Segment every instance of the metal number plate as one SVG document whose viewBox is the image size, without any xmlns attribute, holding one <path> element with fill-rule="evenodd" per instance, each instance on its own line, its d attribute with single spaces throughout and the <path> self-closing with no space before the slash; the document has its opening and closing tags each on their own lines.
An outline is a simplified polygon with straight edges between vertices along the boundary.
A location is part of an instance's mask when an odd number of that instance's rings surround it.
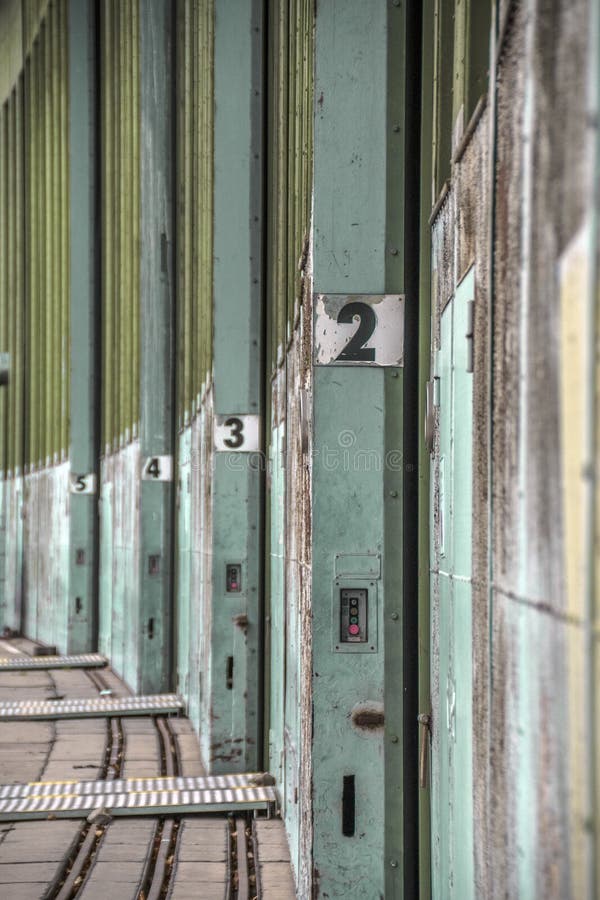
<svg viewBox="0 0 600 900">
<path fill-rule="evenodd" d="M 70 492 L 74 494 L 96 494 L 96 475 L 92 473 L 79 475 L 80 474 L 70 473 Z"/>
<path fill-rule="evenodd" d="M 232 414 L 228 415 L 216 415 L 214 422 L 214 442 L 215 450 L 221 452 L 256 452 L 260 450 L 260 417 L 256 415 Z"/>
<path fill-rule="evenodd" d="M 403 366 L 404 326 L 404 296 L 396 294 L 318 294 L 315 299 L 314 346 L 314 365 L 399 366 Z"/>
<path fill-rule="evenodd" d="M 172 481 L 172 456 L 168 455 L 147 457 L 144 461 L 142 469 L 142 480 L 160 482 L 168 482 Z"/>
</svg>

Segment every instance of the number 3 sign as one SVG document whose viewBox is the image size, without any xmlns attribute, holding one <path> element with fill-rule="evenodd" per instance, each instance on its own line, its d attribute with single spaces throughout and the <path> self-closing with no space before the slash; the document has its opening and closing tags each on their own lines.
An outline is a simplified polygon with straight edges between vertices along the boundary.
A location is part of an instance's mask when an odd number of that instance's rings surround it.
<svg viewBox="0 0 600 900">
<path fill-rule="evenodd" d="M 337 295 L 333 294 L 317 294 L 315 300 L 314 347 L 314 365 L 327 365 L 403 366 L 404 327 L 404 296 L 395 294 L 379 295 L 369 294 Z"/>
<path fill-rule="evenodd" d="M 256 415 L 233 414 L 229 415 L 216 415 L 214 422 L 214 443 L 216 451 L 241 452 L 255 452 L 260 450 L 260 417 Z"/>
</svg>

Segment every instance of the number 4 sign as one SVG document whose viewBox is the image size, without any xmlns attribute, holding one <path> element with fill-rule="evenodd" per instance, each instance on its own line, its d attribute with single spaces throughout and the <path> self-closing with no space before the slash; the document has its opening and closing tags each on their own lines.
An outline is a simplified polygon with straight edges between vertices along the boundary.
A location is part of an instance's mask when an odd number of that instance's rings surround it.
<svg viewBox="0 0 600 900">
<path fill-rule="evenodd" d="M 167 455 L 147 457 L 143 462 L 142 471 L 142 480 L 146 481 L 165 482 L 170 482 L 172 479 L 172 456 Z"/>
<path fill-rule="evenodd" d="M 314 365 L 325 365 L 402 366 L 404 341 L 404 296 L 396 294 L 338 294 L 318 294 L 315 299 L 314 346 Z"/>
</svg>

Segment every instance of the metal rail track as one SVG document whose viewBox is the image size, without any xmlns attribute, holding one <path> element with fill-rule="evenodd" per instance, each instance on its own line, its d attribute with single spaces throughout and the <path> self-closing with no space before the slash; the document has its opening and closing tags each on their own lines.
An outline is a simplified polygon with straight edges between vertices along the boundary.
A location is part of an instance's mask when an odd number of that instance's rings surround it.
<svg viewBox="0 0 600 900">
<path fill-rule="evenodd" d="M 247 816 L 229 816 L 228 881 L 226 900 L 258 900 L 259 894 L 255 864 L 255 850 L 252 832 L 251 819 Z"/>
<path fill-rule="evenodd" d="M 167 896 L 177 853 L 177 847 L 180 829 L 180 817 L 160 817 L 157 821 L 153 837 L 153 851 L 148 861 L 139 886 L 138 893 L 139 900 L 160 900 Z M 167 719 L 162 717 L 154 717 L 153 721 L 156 727 L 161 751 L 161 776 L 176 776 L 180 774 L 180 762 L 176 736 L 173 732 Z"/>
<path fill-rule="evenodd" d="M 152 849 L 141 877 L 137 892 L 138 900 L 160 900 L 167 896 L 176 855 L 180 823 L 179 817 L 161 817 L 157 821 L 152 840 Z M 99 824 L 87 823 L 81 828 L 76 844 L 67 855 L 60 873 L 45 895 L 44 900 L 73 900 L 84 886 L 110 823 Z M 120 719 L 109 718 L 105 759 L 102 769 L 102 779 L 113 780 L 120 778 L 124 760 L 124 738 Z M 172 777 L 180 774 L 180 764 L 176 736 L 173 732 L 167 719 L 157 715 L 153 720 L 157 731 L 161 761 L 161 775 Z M 109 685 L 100 673 L 86 670 L 86 674 L 94 684 L 99 692 L 109 690 Z"/>
<path fill-rule="evenodd" d="M 82 886 L 107 829 L 107 824 L 86 822 L 82 825 L 77 838 L 64 858 L 61 868 L 53 880 L 44 896 L 44 900 L 71 900 L 78 892 Z M 107 733 L 104 758 L 100 778 L 108 780 L 120 778 L 124 759 L 124 736 L 120 718 L 108 717 L 107 722 Z M 85 670 L 87 676 L 92 682 L 99 692 L 109 689 L 108 682 L 98 673 Z"/>
<path fill-rule="evenodd" d="M 85 821 L 80 829 L 77 837 L 65 855 L 62 865 L 44 895 L 43 900 L 73 900 L 83 890 L 111 821 Z M 179 816 L 158 816 L 152 838 L 151 847 L 136 893 L 137 900 L 164 900 L 168 897 L 175 868 L 181 821 Z M 254 861 L 255 856 L 250 815 L 228 817 L 229 827 L 227 900 L 258 900 L 260 893 Z M 121 780 L 125 753 L 125 740 L 120 716 L 106 718 L 107 729 L 104 757 L 98 778 L 104 781 Z M 160 775 L 174 779 L 182 774 L 177 739 L 166 716 L 154 715 L 152 719 L 156 729 L 160 752 Z M 85 673 L 99 693 L 110 691 L 110 686 L 98 670 L 84 669 Z"/>
</svg>

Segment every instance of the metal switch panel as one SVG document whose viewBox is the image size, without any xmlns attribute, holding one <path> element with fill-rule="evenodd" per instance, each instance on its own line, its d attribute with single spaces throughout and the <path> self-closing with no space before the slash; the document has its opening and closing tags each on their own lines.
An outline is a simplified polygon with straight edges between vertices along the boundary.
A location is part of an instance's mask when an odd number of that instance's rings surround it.
<svg viewBox="0 0 600 900">
<path fill-rule="evenodd" d="M 368 639 L 368 590 L 364 588 L 340 588 L 340 643 L 366 643 Z"/>
<path fill-rule="evenodd" d="M 226 592 L 228 593 L 241 591 L 241 564 L 226 564 Z"/>
</svg>

